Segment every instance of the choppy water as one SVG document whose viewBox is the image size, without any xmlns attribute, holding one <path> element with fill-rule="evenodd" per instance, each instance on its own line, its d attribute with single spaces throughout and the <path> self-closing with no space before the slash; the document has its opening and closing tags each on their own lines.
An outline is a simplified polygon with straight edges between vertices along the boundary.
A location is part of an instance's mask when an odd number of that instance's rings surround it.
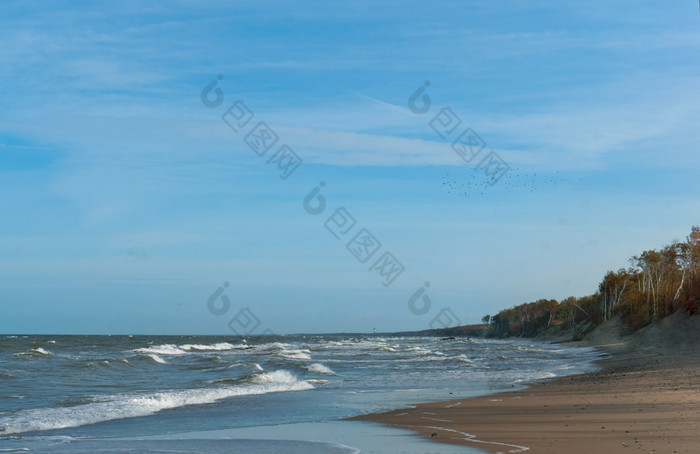
<svg viewBox="0 0 700 454">
<path fill-rule="evenodd" d="M 289 336 L 241 338 L 222 336 L 0 336 L 0 450 L 28 449 L 38 452 L 155 452 L 147 439 L 168 438 L 184 433 L 221 433 L 216 431 L 236 429 L 239 436 L 251 428 L 326 422 L 360 414 L 392 409 L 413 403 L 440 400 L 495 392 L 525 382 L 592 369 L 590 361 L 599 355 L 592 350 L 521 341 L 364 336 Z M 209 440 L 187 448 L 182 452 L 359 452 L 346 444 L 322 444 L 317 435 L 312 448 L 300 440 L 280 451 L 274 442 L 240 441 L 236 451 L 224 442 L 205 435 Z M 124 437 L 141 437 L 141 441 L 124 441 Z M 243 447 L 242 443 L 253 443 L 255 447 Z"/>
</svg>

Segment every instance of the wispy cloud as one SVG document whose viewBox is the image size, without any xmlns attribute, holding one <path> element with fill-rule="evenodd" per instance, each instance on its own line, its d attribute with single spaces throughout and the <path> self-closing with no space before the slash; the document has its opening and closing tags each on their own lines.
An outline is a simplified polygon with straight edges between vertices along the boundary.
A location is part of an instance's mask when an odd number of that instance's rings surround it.
<svg viewBox="0 0 700 454">
<path fill-rule="evenodd" d="M 655 236 L 644 244 L 652 246 L 664 231 L 682 232 L 692 221 L 696 180 L 687 176 L 700 171 L 700 140 L 697 48 L 700 44 L 696 4 L 630 0 L 494 2 L 487 0 L 355 2 L 333 5 L 314 0 L 291 3 L 249 0 L 196 4 L 186 1 L 145 3 L 136 1 L 94 4 L 4 2 L 0 7 L 0 90 L 4 95 L 0 120 L 0 208 L 5 215 L 0 234 L 5 254 L 0 269 L 19 280 L 37 276 L 75 284 L 83 276 L 99 281 L 205 282 L 230 272 L 256 286 L 313 286 L 319 280 L 363 287 L 342 244 L 319 240 L 325 215 L 311 218 L 300 208 L 303 196 L 323 178 L 329 211 L 343 205 L 390 244 L 422 282 L 421 273 L 439 275 L 456 294 L 470 296 L 470 288 L 504 279 L 502 275 L 476 269 L 472 257 L 488 257 L 494 268 L 500 263 L 522 264 L 525 250 L 544 261 L 552 259 L 539 245 L 556 242 L 576 264 L 594 262 L 583 246 L 595 237 L 599 253 L 626 257 L 620 238 Z M 528 180 L 466 195 L 443 190 L 446 180 L 469 179 L 474 173 L 428 125 L 433 114 L 447 105 L 494 150 L 513 166 L 512 179 Z M 219 118 L 228 104 L 242 98 L 305 162 L 293 179 L 283 181 Z M 407 97 L 427 79 L 434 110 L 421 116 L 407 110 Z M 226 102 L 218 110 L 202 107 L 200 89 L 219 73 Z M 513 294 L 545 284 L 534 269 L 514 280 Z M 550 281 L 572 281 L 566 266 L 552 266 Z M 556 173 L 560 186 L 536 186 Z M 493 300 L 495 310 L 520 301 Z M 654 219 L 635 214 L 654 211 Z M 513 249 L 513 240 L 528 245 Z M 464 280 L 464 268 L 475 274 Z"/>
</svg>

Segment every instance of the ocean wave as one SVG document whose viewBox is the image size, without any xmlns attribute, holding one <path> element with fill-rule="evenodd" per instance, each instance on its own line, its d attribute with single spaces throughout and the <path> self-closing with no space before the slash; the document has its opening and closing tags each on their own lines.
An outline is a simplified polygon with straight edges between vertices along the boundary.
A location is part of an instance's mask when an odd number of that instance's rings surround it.
<svg viewBox="0 0 700 454">
<path fill-rule="evenodd" d="M 305 349 L 300 349 L 296 350 L 283 350 L 275 354 L 278 356 L 288 359 L 311 360 L 310 354 L 309 356 L 310 351 Z"/>
<path fill-rule="evenodd" d="M 268 343 L 259 345 L 257 346 L 253 346 L 255 349 L 264 351 L 275 350 L 285 350 L 294 347 L 290 344 L 278 342 L 271 342 L 273 343 Z"/>
<path fill-rule="evenodd" d="M 132 352 L 139 353 L 161 355 L 183 355 L 188 353 L 177 346 L 172 344 L 164 344 L 160 345 L 151 347 L 140 348 L 132 350 Z"/>
<path fill-rule="evenodd" d="M 285 369 L 260 374 L 251 378 L 250 383 L 238 385 L 198 389 L 174 390 L 142 395 L 130 395 L 126 394 L 111 396 L 105 401 L 60 408 L 41 408 L 24 410 L 0 419 L 0 431 L 3 435 L 75 427 L 111 420 L 147 416 L 163 410 L 192 405 L 208 404 L 231 397 L 264 394 L 276 392 L 297 391 L 314 389 L 313 385 L 296 377 Z"/>
<path fill-rule="evenodd" d="M 72 364 L 68 367 L 80 369 L 111 369 L 117 367 L 121 367 L 128 366 L 129 364 L 128 360 L 124 359 L 108 360 L 104 359 L 99 361 L 91 361 L 86 363 L 82 363 Z"/>
<path fill-rule="evenodd" d="M 453 357 L 447 356 L 443 354 L 441 355 L 437 354 L 437 355 L 426 356 L 422 356 L 418 358 L 414 359 L 417 361 L 450 361 L 456 359 L 456 360 L 465 362 L 469 363 L 470 361 L 467 359 L 463 359 L 459 357 Z"/>
<path fill-rule="evenodd" d="M 301 360 L 309 360 L 311 359 L 310 355 L 311 351 L 305 348 L 298 348 L 301 346 L 278 342 L 273 342 L 259 345 L 255 347 L 257 350 L 286 359 Z"/>
<path fill-rule="evenodd" d="M 14 356 L 21 356 L 38 357 L 49 356 L 53 355 L 51 352 L 44 349 L 40 347 L 32 349 L 28 351 L 14 354 L 16 355 Z"/>
<path fill-rule="evenodd" d="M 527 374 L 526 377 L 517 379 L 512 382 L 514 383 L 528 383 L 534 381 L 542 380 L 557 377 L 557 374 L 547 371 L 540 372 L 535 372 L 531 374 Z"/>
<path fill-rule="evenodd" d="M 224 351 L 238 349 L 247 349 L 252 347 L 245 345 L 236 345 L 225 342 L 220 343 L 208 344 L 181 344 L 183 345 L 165 344 L 135 349 L 131 352 L 140 353 L 162 355 L 183 355 L 195 352 L 218 351 Z"/>
<path fill-rule="evenodd" d="M 410 352 L 414 352 L 420 354 L 424 354 L 424 355 L 433 353 L 431 352 L 433 351 L 421 347 L 413 346 L 415 347 L 408 348 L 407 351 Z"/>
<path fill-rule="evenodd" d="M 346 343 L 337 341 L 324 341 L 322 345 L 323 346 L 341 346 L 346 345 Z"/>
<path fill-rule="evenodd" d="M 531 346 L 517 346 L 516 345 L 515 350 L 522 352 L 551 352 L 554 350 L 549 349 L 535 348 L 537 347 Z M 564 351 L 562 350 L 557 350 L 560 351 Z"/>
<path fill-rule="evenodd" d="M 163 364 L 167 364 L 167 362 L 159 356 L 154 353 L 148 353 L 150 354 L 145 354 L 140 356 L 141 359 L 148 360 L 158 363 Z"/>
<path fill-rule="evenodd" d="M 248 377 L 236 377 L 234 378 L 226 378 L 211 380 L 208 381 L 208 383 L 213 384 L 223 385 L 228 384 L 240 384 L 250 378 Z"/>
<path fill-rule="evenodd" d="M 329 375 L 338 375 L 332 370 L 325 365 L 318 363 L 316 363 L 311 365 L 306 369 L 310 372 L 312 372 L 319 373 Z"/>
<path fill-rule="evenodd" d="M 205 345 L 199 344 L 185 344 L 178 347 L 181 349 L 187 351 L 222 351 L 235 349 L 240 348 L 249 348 L 245 345 L 235 345 L 225 342 L 223 343 L 209 344 Z"/>
</svg>

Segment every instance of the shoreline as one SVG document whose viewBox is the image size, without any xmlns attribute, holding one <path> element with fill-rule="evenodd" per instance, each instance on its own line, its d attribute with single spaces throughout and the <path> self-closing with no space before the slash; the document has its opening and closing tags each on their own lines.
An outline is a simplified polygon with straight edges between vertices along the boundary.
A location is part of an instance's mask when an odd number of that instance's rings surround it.
<svg viewBox="0 0 700 454">
<path fill-rule="evenodd" d="M 629 453 L 631 448 L 645 452 L 696 452 L 700 439 L 697 429 L 700 425 L 700 355 L 696 347 L 700 341 L 700 317 L 677 313 L 628 336 L 622 335 L 619 322 L 610 323 L 577 345 L 597 348 L 611 356 L 595 361 L 603 370 L 576 375 L 554 378 L 532 384 L 526 388 L 478 397 L 415 405 L 411 408 L 354 417 L 349 420 L 368 421 L 410 430 L 436 442 L 474 447 L 493 453 L 510 452 L 561 453 L 563 444 L 569 454 L 601 453 Z"/>
</svg>

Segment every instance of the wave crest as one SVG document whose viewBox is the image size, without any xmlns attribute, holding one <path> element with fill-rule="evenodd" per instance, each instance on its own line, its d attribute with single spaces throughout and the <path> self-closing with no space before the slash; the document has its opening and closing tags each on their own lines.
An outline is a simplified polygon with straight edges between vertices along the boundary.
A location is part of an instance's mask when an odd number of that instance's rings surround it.
<svg viewBox="0 0 700 454">
<path fill-rule="evenodd" d="M 318 373 L 329 375 L 338 375 L 332 370 L 325 365 L 318 363 L 316 363 L 311 365 L 307 368 L 309 372 L 313 372 Z"/>
<path fill-rule="evenodd" d="M 224 342 L 223 343 L 207 344 L 184 344 L 182 345 L 166 344 L 135 349 L 131 351 L 137 353 L 164 355 L 183 355 L 195 352 L 216 351 L 223 351 L 237 349 L 242 349 L 251 348 L 246 345 L 236 345 Z"/>
<path fill-rule="evenodd" d="M 297 391 L 315 389 L 311 383 L 301 380 L 286 370 L 262 373 L 252 378 L 251 382 L 234 386 L 226 386 L 198 389 L 174 390 L 142 395 L 131 395 L 125 394 L 112 396 L 108 399 L 103 401 L 62 408 L 41 408 L 20 411 L 10 416 L 0 419 L 0 431 L 3 435 L 75 427 L 111 420 L 147 416 L 163 410 L 192 405 L 209 404 L 226 398 L 249 395 L 258 395 L 276 392 Z"/>
<path fill-rule="evenodd" d="M 28 351 L 14 354 L 18 356 L 37 357 L 50 356 L 54 354 L 40 347 L 32 349 Z"/>
</svg>

